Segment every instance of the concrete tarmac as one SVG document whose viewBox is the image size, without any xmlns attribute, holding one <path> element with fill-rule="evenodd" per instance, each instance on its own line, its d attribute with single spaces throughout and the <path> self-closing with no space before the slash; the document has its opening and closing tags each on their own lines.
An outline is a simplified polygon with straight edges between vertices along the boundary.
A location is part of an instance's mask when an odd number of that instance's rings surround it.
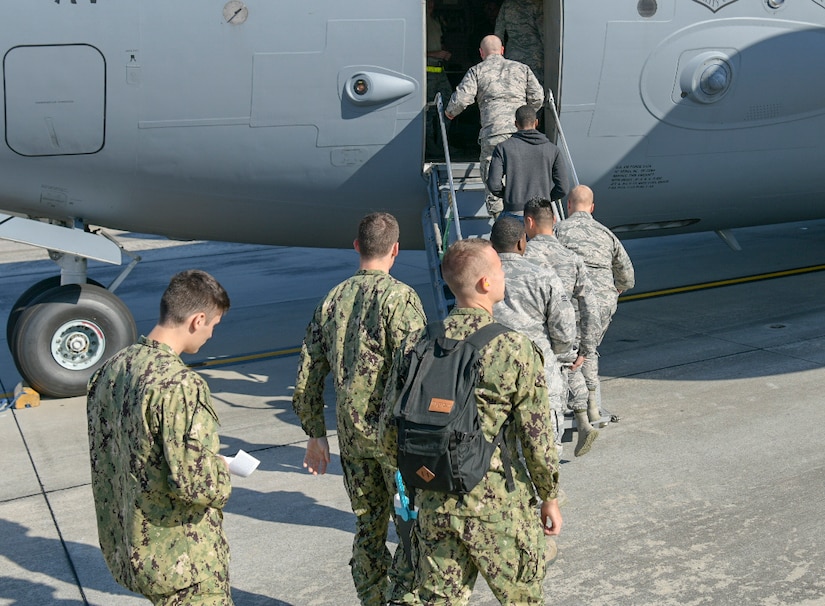
<svg viewBox="0 0 825 606">
<path fill-rule="evenodd" d="M 825 441 L 821 429 L 825 424 L 825 274 L 818 272 L 623 302 L 601 348 L 604 404 L 621 419 L 604 429 L 588 455 L 575 459 L 568 443 L 560 477 L 567 497 L 557 563 L 549 568 L 544 586 L 548 605 L 825 605 Z M 196 266 L 212 273 L 228 288 L 233 306 L 205 348 L 188 362 L 210 362 L 200 370 L 211 386 L 221 419 L 222 453 L 231 455 L 241 448 L 262 460 L 259 469 L 248 478 L 235 478 L 224 524 L 232 549 L 231 579 L 237 606 L 357 604 L 348 567 L 354 525 L 336 455 L 326 476 L 311 477 L 301 467 L 306 440 L 290 407 L 299 343 L 316 302 L 329 288 L 355 271 L 357 256 L 353 252 L 200 242 L 184 244 L 124 233 L 127 248 L 140 251 L 144 259 L 118 290 L 144 334 L 154 325 L 159 297 L 173 272 Z M 0 450 L 5 469 L 0 487 L 0 605 L 134 605 L 148 603 L 113 582 L 99 553 L 90 487 L 84 399 L 43 400 L 39 407 L 0 412 Z M 637 273 L 635 294 L 825 263 L 824 221 L 735 231 L 744 250 L 735 254 L 711 233 L 627 242 Z M 16 297 L 30 284 L 56 272 L 44 253 L 4 243 L 0 247 L 0 317 L 5 318 Z M 402 251 L 393 275 L 415 286 L 432 315 L 432 299 L 423 251 Z M 18 379 L 4 340 L 0 345 L 0 392 L 11 390 Z M 470 603 L 481 605 L 497 603 L 481 578 Z M 92 264 L 89 275 L 107 285 L 117 269 Z M 327 420 L 334 427 L 334 403 L 329 401 Z"/>
</svg>

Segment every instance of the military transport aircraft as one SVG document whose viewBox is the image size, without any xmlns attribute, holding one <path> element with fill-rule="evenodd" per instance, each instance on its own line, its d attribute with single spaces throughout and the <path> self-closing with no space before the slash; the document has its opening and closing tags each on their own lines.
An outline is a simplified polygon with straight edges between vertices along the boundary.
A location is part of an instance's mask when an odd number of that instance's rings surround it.
<svg viewBox="0 0 825 606">
<path fill-rule="evenodd" d="M 83 393 L 88 375 L 107 357 L 136 337 L 131 313 L 113 293 L 87 276 L 87 258 L 120 264 L 121 250 L 97 226 L 183 238 L 289 245 L 350 246 L 352 222 L 371 209 L 386 209 L 399 217 L 407 246 L 422 242 L 421 214 L 428 204 L 427 166 L 423 155 L 425 102 L 425 0 L 176 0 L 27 0 L 8 9 L 2 24 L 4 146 L 0 144 L 0 237 L 45 247 L 61 272 L 21 294 L 7 322 L 8 342 L 21 375 L 40 392 L 58 397 Z M 822 217 L 825 173 L 819 165 L 825 146 L 825 0 L 545 0 L 545 86 L 552 90 L 576 174 L 596 191 L 599 219 L 627 237 L 708 230 Z M 454 85 L 477 59 L 480 37 L 492 31 L 491 13 L 501 1 L 444 0 L 438 4 L 446 45 L 454 55 L 447 69 Z M 466 125 L 474 138 L 478 125 Z M 459 119 L 452 129 L 460 137 Z"/>
</svg>

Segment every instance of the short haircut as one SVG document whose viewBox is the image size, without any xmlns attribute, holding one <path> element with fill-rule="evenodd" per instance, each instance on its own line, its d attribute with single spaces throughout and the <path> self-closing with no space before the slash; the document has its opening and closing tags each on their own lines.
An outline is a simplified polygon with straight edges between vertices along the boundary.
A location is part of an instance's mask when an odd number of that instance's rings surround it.
<svg viewBox="0 0 825 606">
<path fill-rule="evenodd" d="M 588 186 L 580 184 L 574 187 L 568 194 L 568 204 L 577 210 L 590 210 L 590 206 L 594 203 L 594 195 L 592 190 Z"/>
<path fill-rule="evenodd" d="M 537 118 L 537 114 L 534 108 L 528 105 L 523 105 L 516 110 L 515 115 L 515 121 L 518 126 L 523 129 L 526 128 L 532 128 Z"/>
<path fill-rule="evenodd" d="M 527 202 L 524 209 L 524 216 L 532 218 L 537 225 L 544 227 L 552 226 L 554 219 L 553 206 L 551 201 L 547 199 L 539 197 L 534 197 Z"/>
<path fill-rule="evenodd" d="M 374 259 L 382 257 L 390 253 L 394 244 L 399 241 L 399 228 L 397 220 L 393 215 L 383 212 L 375 212 L 365 216 L 359 223 L 357 240 L 359 245 L 359 255 L 365 259 Z"/>
<path fill-rule="evenodd" d="M 184 323 L 193 314 L 204 312 L 209 323 L 217 315 L 226 313 L 230 306 L 230 301 L 227 293 L 214 277 L 202 270 L 185 270 L 173 276 L 161 299 L 159 323 L 164 326 L 178 326 Z"/>
<path fill-rule="evenodd" d="M 448 250 L 441 261 L 441 272 L 443 278 L 453 293 L 457 294 L 468 291 L 473 288 L 475 284 L 488 270 L 489 263 L 485 258 L 484 251 L 492 247 L 488 240 L 480 238 L 468 238 L 455 242 Z"/>
<path fill-rule="evenodd" d="M 490 237 L 490 241 L 494 249 L 499 253 L 504 253 L 511 252 L 515 250 L 519 241 L 525 234 L 525 230 L 523 222 L 517 218 L 512 216 L 504 215 L 498 218 L 493 225 Z"/>
</svg>

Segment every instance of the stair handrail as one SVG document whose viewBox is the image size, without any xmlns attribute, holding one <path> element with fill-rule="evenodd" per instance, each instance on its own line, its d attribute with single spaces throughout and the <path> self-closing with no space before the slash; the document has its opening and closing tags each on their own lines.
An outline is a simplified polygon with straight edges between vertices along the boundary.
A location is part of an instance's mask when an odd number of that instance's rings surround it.
<svg viewBox="0 0 825 606">
<path fill-rule="evenodd" d="M 439 91 L 435 97 L 435 101 L 438 115 L 443 147 L 444 151 L 445 163 L 448 176 L 448 182 L 450 202 L 448 209 L 444 214 L 445 226 L 444 232 L 442 235 L 442 254 L 446 252 L 451 220 L 450 213 L 455 226 L 455 230 L 458 241 L 463 239 L 461 231 L 456 196 L 454 181 L 448 142 L 442 97 Z"/>
<path fill-rule="evenodd" d="M 580 185 L 572 158 L 563 130 L 557 110 L 552 90 L 548 88 L 546 98 L 553 115 L 555 124 L 557 129 L 559 145 L 570 169 L 574 186 Z M 554 211 L 557 216 L 557 220 L 564 219 L 564 213 L 560 201 L 554 201 Z"/>
</svg>

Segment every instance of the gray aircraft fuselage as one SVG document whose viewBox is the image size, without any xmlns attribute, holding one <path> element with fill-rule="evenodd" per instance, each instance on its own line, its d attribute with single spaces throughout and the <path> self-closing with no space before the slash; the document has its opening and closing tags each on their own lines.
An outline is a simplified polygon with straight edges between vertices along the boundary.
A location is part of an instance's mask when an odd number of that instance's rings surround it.
<svg viewBox="0 0 825 606">
<path fill-rule="evenodd" d="M 380 209 L 398 217 L 405 248 L 425 245 L 422 212 L 428 205 L 425 147 L 426 81 L 424 0 L 282 0 L 141 0 L 29 0 L 15 4 L 1 24 L 3 141 L 0 145 L 0 237 L 48 248 L 62 275 L 40 281 L 18 297 L 7 324 L 7 338 L 21 376 L 42 392 L 57 396 L 82 394 L 91 371 L 136 337 L 134 318 L 113 292 L 132 264 L 106 289 L 87 277 L 86 258 L 120 264 L 122 252 L 113 242 L 75 227 L 97 226 L 178 238 L 305 246 L 350 247 L 360 217 Z M 544 130 L 568 147 L 577 179 L 595 190 L 596 217 L 624 237 L 716 230 L 734 244 L 729 228 L 824 217 L 825 172 L 818 166 L 825 148 L 825 0 L 544 0 L 544 85 L 553 92 L 562 128 L 544 117 Z M 457 0 L 441 4 L 445 44 L 453 45 L 449 70 L 453 87 L 477 58 L 480 37 L 493 32 L 497 2 Z M 451 142 L 464 131 L 466 157 L 478 131 L 467 109 L 451 125 Z"/>
<path fill-rule="evenodd" d="M 37 217 L 80 218 L 84 223 L 175 237 L 294 245 L 349 246 L 357 219 L 370 210 L 385 209 L 399 216 L 407 245 L 420 242 L 420 214 L 427 197 L 422 172 L 424 94 L 424 3 L 406 0 L 267 2 L 182 1 L 32 0 L 3 25 L 5 145 L 0 145 L 0 210 Z M 546 81 L 556 92 L 562 123 L 579 179 L 595 189 L 598 218 L 629 236 L 724 228 L 822 216 L 824 179 L 815 159 L 822 150 L 825 125 L 825 28 L 825 7 L 817 0 L 735 2 L 690 0 L 569 2 L 545 1 L 548 34 L 560 40 L 560 53 L 548 42 Z M 360 74 L 387 77 L 372 88 L 397 88 L 370 100 L 351 93 Z"/>
</svg>

